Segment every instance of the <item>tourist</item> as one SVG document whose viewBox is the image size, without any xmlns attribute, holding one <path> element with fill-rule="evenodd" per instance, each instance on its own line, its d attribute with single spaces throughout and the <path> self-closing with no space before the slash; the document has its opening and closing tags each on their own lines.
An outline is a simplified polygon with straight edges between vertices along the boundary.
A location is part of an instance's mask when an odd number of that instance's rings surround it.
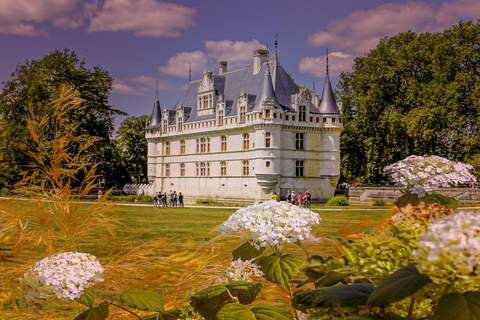
<svg viewBox="0 0 480 320">
<path fill-rule="evenodd" d="M 291 203 L 291 195 L 290 190 L 288 190 L 286 195 L 286 199 L 288 203 Z"/>
<path fill-rule="evenodd" d="M 298 196 L 299 207 L 302 208 L 303 199 L 301 191 Z"/>
<path fill-rule="evenodd" d="M 167 204 L 167 196 L 166 192 L 164 192 L 162 200 L 163 208 L 167 208 L 168 207 Z"/>
<path fill-rule="evenodd" d="M 280 198 L 279 200 L 279 197 L 275 191 L 272 197 L 272 200 L 274 200 L 278 202 L 279 202 Z"/>
<path fill-rule="evenodd" d="M 173 193 L 173 207 L 177 207 L 177 196 L 178 196 L 175 190 Z"/>
<path fill-rule="evenodd" d="M 102 197 L 103 193 L 103 192 L 100 188 L 97 193 L 98 195 L 98 199 L 100 199 Z"/>
<path fill-rule="evenodd" d="M 154 208 L 158 208 L 158 207 L 160 204 L 160 194 L 161 196 L 160 192 L 157 192 L 154 197 Z"/>
<path fill-rule="evenodd" d="M 174 208 L 173 207 L 173 200 L 174 194 L 172 190 L 171 189 L 169 196 L 169 201 L 170 207 Z"/>
<path fill-rule="evenodd" d="M 306 190 L 304 197 L 305 208 L 311 209 L 311 195 L 308 190 L 307 192 Z"/>
<path fill-rule="evenodd" d="M 178 197 L 179 202 L 179 206 L 183 208 L 184 206 L 184 197 L 182 193 L 180 191 Z"/>
<path fill-rule="evenodd" d="M 292 190 L 290 194 L 290 198 L 292 205 L 296 205 L 295 204 L 296 199 L 295 198 L 296 196 L 293 190 Z"/>
</svg>

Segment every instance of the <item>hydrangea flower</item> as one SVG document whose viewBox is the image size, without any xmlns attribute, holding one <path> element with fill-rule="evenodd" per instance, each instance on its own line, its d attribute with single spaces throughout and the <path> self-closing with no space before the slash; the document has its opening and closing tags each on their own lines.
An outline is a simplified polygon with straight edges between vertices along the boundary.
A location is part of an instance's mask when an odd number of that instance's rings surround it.
<svg viewBox="0 0 480 320">
<path fill-rule="evenodd" d="M 413 258 L 417 265 L 418 270 L 422 273 L 427 274 L 434 283 L 447 285 L 453 284 L 457 290 L 464 292 L 478 289 L 480 285 L 480 217 L 478 213 L 467 211 L 460 211 L 433 223 L 428 227 L 428 231 L 422 236 L 417 244 L 418 249 L 413 252 Z"/>
<path fill-rule="evenodd" d="M 400 190 L 404 193 L 408 193 L 417 194 L 422 197 L 433 192 L 435 188 L 445 188 L 465 183 L 477 183 L 476 179 L 469 171 L 473 169 L 471 165 L 453 161 L 437 156 L 417 156 L 413 155 L 384 168 L 384 171 L 391 176 L 392 180 L 400 185 Z"/>
<path fill-rule="evenodd" d="M 264 274 L 257 265 L 252 263 L 252 260 L 243 261 L 239 258 L 238 260 L 232 262 L 230 266 L 225 271 L 222 277 L 217 280 L 216 284 L 228 283 L 234 281 L 244 281 L 253 282 L 252 277 L 262 277 Z"/>
<path fill-rule="evenodd" d="M 57 299 L 64 300 L 72 300 L 78 298 L 83 294 L 83 290 L 92 284 L 97 281 L 103 281 L 102 277 L 104 269 L 98 261 L 95 256 L 86 253 L 68 252 L 53 255 L 42 260 L 29 269 L 20 280 L 21 289 L 23 296 L 27 303 L 38 304 L 47 306 Z"/>
<path fill-rule="evenodd" d="M 278 202 L 274 200 L 270 200 L 260 204 L 255 202 L 252 206 L 239 209 L 226 220 L 219 229 L 219 232 L 226 235 L 240 231 L 248 233 L 257 244 L 262 247 L 267 247 L 268 243 L 275 245 L 281 248 L 283 242 L 292 243 L 306 239 L 310 236 L 312 226 L 318 224 L 321 219 L 318 214 L 306 209 L 297 207 L 286 202 Z"/>
</svg>

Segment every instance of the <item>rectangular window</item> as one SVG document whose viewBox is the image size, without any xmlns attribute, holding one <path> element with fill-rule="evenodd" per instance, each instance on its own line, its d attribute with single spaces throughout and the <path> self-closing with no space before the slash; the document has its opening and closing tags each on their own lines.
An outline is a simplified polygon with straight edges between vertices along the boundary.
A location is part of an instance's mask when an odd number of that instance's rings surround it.
<svg viewBox="0 0 480 320">
<path fill-rule="evenodd" d="M 185 175 L 185 165 L 186 164 L 182 163 L 180 165 L 180 176 L 184 177 Z"/>
<path fill-rule="evenodd" d="M 163 133 L 167 133 L 168 121 L 169 120 L 164 120 L 163 123 Z"/>
<path fill-rule="evenodd" d="M 199 165 L 200 164 L 196 163 L 196 176 L 199 176 Z"/>
<path fill-rule="evenodd" d="M 262 118 L 263 116 L 263 114 L 261 113 L 259 113 L 259 118 Z"/>
<path fill-rule="evenodd" d="M 296 133 L 295 136 L 295 149 L 298 150 L 304 150 L 304 134 L 302 133 Z"/>
<path fill-rule="evenodd" d="M 243 148 L 244 150 L 248 150 L 249 148 L 249 135 L 250 134 L 247 133 L 243 134 Z"/>
<path fill-rule="evenodd" d="M 200 153 L 205 153 L 206 151 L 206 140 L 205 138 L 201 138 L 200 143 Z"/>
<path fill-rule="evenodd" d="M 289 120 L 289 115 L 286 115 L 286 116 L 285 120 Z"/>
<path fill-rule="evenodd" d="M 327 122 L 327 118 L 325 117 L 323 117 L 323 123 L 326 123 Z"/>
<path fill-rule="evenodd" d="M 313 122 L 313 117 L 310 117 L 310 122 Z"/>
<path fill-rule="evenodd" d="M 223 161 L 221 163 L 221 176 L 225 176 L 227 175 L 226 172 L 226 163 L 227 162 Z"/>
<path fill-rule="evenodd" d="M 338 122 L 341 123 L 342 123 L 342 119 L 340 117 Z"/>
<path fill-rule="evenodd" d="M 303 177 L 304 175 L 304 161 L 302 160 L 297 160 L 295 164 L 295 173 L 296 177 Z"/>
<path fill-rule="evenodd" d="M 277 118 L 277 113 L 274 112 L 273 114 L 274 118 Z"/>
<path fill-rule="evenodd" d="M 295 121 L 295 116 L 292 116 L 292 121 Z"/>
<path fill-rule="evenodd" d="M 270 167 L 270 161 L 266 161 L 266 167 Z"/>
<path fill-rule="evenodd" d="M 246 160 L 244 161 L 243 162 L 243 176 L 248 176 L 249 174 L 249 162 L 250 161 Z"/>
<path fill-rule="evenodd" d="M 244 107 L 240 107 L 240 122 L 243 123 L 245 122 L 246 118 L 246 106 L 242 106 Z"/>
<path fill-rule="evenodd" d="M 336 118 L 332 118 L 332 123 L 335 123 L 336 122 Z"/>
<path fill-rule="evenodd" d="M 207 151 L 205 152 L 210 152 L 210 138 L 207 138 Z"/>
<path fill-rule="evenodd" d="M 266 132 L 265 135 L 265 146 L 266 148 L 270 148 L 271 144 L 271 136 L 270 132 Z"/>
<path fill-rule="evenodd" d="M 200 176 L 205 176 L 206 171 L 205 168 L 206 170 L 205 162 L 202 162 L 200 165 Z"/>
<path fill-rule="evenodd" d="M 165 153 L 166 155 L 170 155 L 170 142 L 166 142 L 165 145 Z"/>
<path fill-rule="evenodd" d="M 165 167 L 165 176 L 168 177 L 170 176 L 170 164 L 166 164 Z"/>
<path fill-rule="evenodd" d="M 199 153 L 200 149 L 200 146 L 199 139 L 196 139 L 196 153 Z"/>
<path fill-rule="evenodd" d="M 299 121 L 306 121 L 306 106 L 299 106 L 298 114 L 299 116 Z"/>
<path fill-rule="evenodd" d="M 319 123 L 319 117 L 316 117 L 316 122 Z"/>
<path fill-rule="evenodd" d="M 210 162 L 207 162 L 207 171 L 206 175 L 209 176 L 210 176 Z"/>
<path fill-rule="evenodd" d="M 223 126 L 224 118 L 224 111 L 222 110 L 223 111 L 219 111 L 218 121 L 218 125 L 221 126 Z"/>
<path fill-rule="evenodd" d="M 225 136 L 221 136 L 221 150 L 222 152 L 227 151 L 227 137 Z"/>
<path fill-rule="evenodd" d="M 270 115 L 271 111 L 269 110 L 265 110 L 265 118 L 270 118 Z"/>
<path fill-rule="evenodd" d="M 178 118 L 178 131 L 182 131 L 183 125 L 183 118 Z"/>
<path fill-rule="evenodd" d="M 181 148 L 180 149 L 180 154 L 185 154 L 185 140 L 181 140 L 180 143 Z"/>
</svg>

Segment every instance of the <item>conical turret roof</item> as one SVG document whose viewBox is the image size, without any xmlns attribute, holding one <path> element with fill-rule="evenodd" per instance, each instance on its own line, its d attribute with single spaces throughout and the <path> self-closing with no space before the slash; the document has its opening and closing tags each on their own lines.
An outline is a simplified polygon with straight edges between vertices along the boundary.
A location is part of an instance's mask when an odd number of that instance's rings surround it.
<svg viewBox="0 0 480 320">
<path fill-rule="evenodd" d="M 161 115 L 162 117 L 160 102 L 159 104 L 158 87 L 158 82 L 157 80 L 156 95 L 152 113 L 149 124 L 148 124 L 147 128 L 151 128 L 158 127 L 161 123 Z"/>
<path fill-rule="evenodd" d="M 328 57 L 328 53 L 327 51 L 326 64 L 326 75 L 324 88 L 319 108 L 320 113 L 325 114 L 340 114 L 334 95 L 329 76 Z"/>
<path fill-rule="evenodd" d="M 280 105 L 277 100 L 273 86 L 272 80 L 270 74 L 270 69 L 268 63 L 266 63 L 265 66 L 265 73 L 262 92 L 260 97 L 261 98 L 257 100 L 257 105 L 254 107 L 258 107 L 261 106 L 266 99 L 268 99 L 273 102 L 273 105 L 279 109 Z"/>
</svg>

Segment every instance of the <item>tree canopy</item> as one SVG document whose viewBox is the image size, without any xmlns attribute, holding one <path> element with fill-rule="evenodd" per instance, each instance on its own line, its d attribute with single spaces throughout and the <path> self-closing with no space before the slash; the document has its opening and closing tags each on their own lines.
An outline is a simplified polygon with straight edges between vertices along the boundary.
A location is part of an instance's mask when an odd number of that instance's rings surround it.
<svg viewBox="0 0 480 320">
<path fill-rule="evenodd" d="M 11 75 L 11 79 L 6 82 L 0 96 L 0 116 L 3 120 L 5 125 L 1 139 L 4 149 L 4 161 L 5 165 L 0 173 L 5 184 L 18 181 L 20 173 L 30 160 L 26 153 L 34 148 L 26 124 L 26 117 L 30 102 L 38 119 L 54 112 L 52 103 L 58 96 L 61 85 L 65 85 L 79 92 L 79 97 L 84 101 L 79 108 L 74 109 L 69 115 L 69 122 L 74 126 L 78 125 L 76 132 L 83 137 L 102 138 L 90 152 L 101 158 L 109 155 L 101 154 L 110 147 L 111 141 L 110 137 L 114 130 L 114 116 L 124 113 L 111 107 L 108 103 L 108 95 L 112 88 L 113 79 L 108 72 L 97 66 L 92 69 L 87 68 L 84 61 L 80 61 L 75 53 L 65 48 L 63 52 L 56 50 L 38 60 L 27 61 L 22 65 L 18 65 L 16 69 Z M 54 128 L 53 124 L 44 129 L 53 136 Z M 107 168 L 102 164 L 99 170 L 102 174 Z"/>
<path fill-rule="evenodd" d="M 377 47 L 363 57 L 356 58 L 352 72 L 342 74 L 337 85 L 338 94 L 341 100 L 344 120 L 344 128 L 341 139 L 341 170 L 343 179 L 350 181 L 354 180 L 369 183 L 381 183 L 386 180 L 382 168 L 410 155 L 436 155 L 471 164 L 480 170 L 480 138 L 478 134 L 480 123 L 480 19 L 478 23 L 460 22 L 442 33 L 426 33 L 418 35 L 413 32 L 401 33 L 395 36 L 382 39 Z"/>
</svg>

